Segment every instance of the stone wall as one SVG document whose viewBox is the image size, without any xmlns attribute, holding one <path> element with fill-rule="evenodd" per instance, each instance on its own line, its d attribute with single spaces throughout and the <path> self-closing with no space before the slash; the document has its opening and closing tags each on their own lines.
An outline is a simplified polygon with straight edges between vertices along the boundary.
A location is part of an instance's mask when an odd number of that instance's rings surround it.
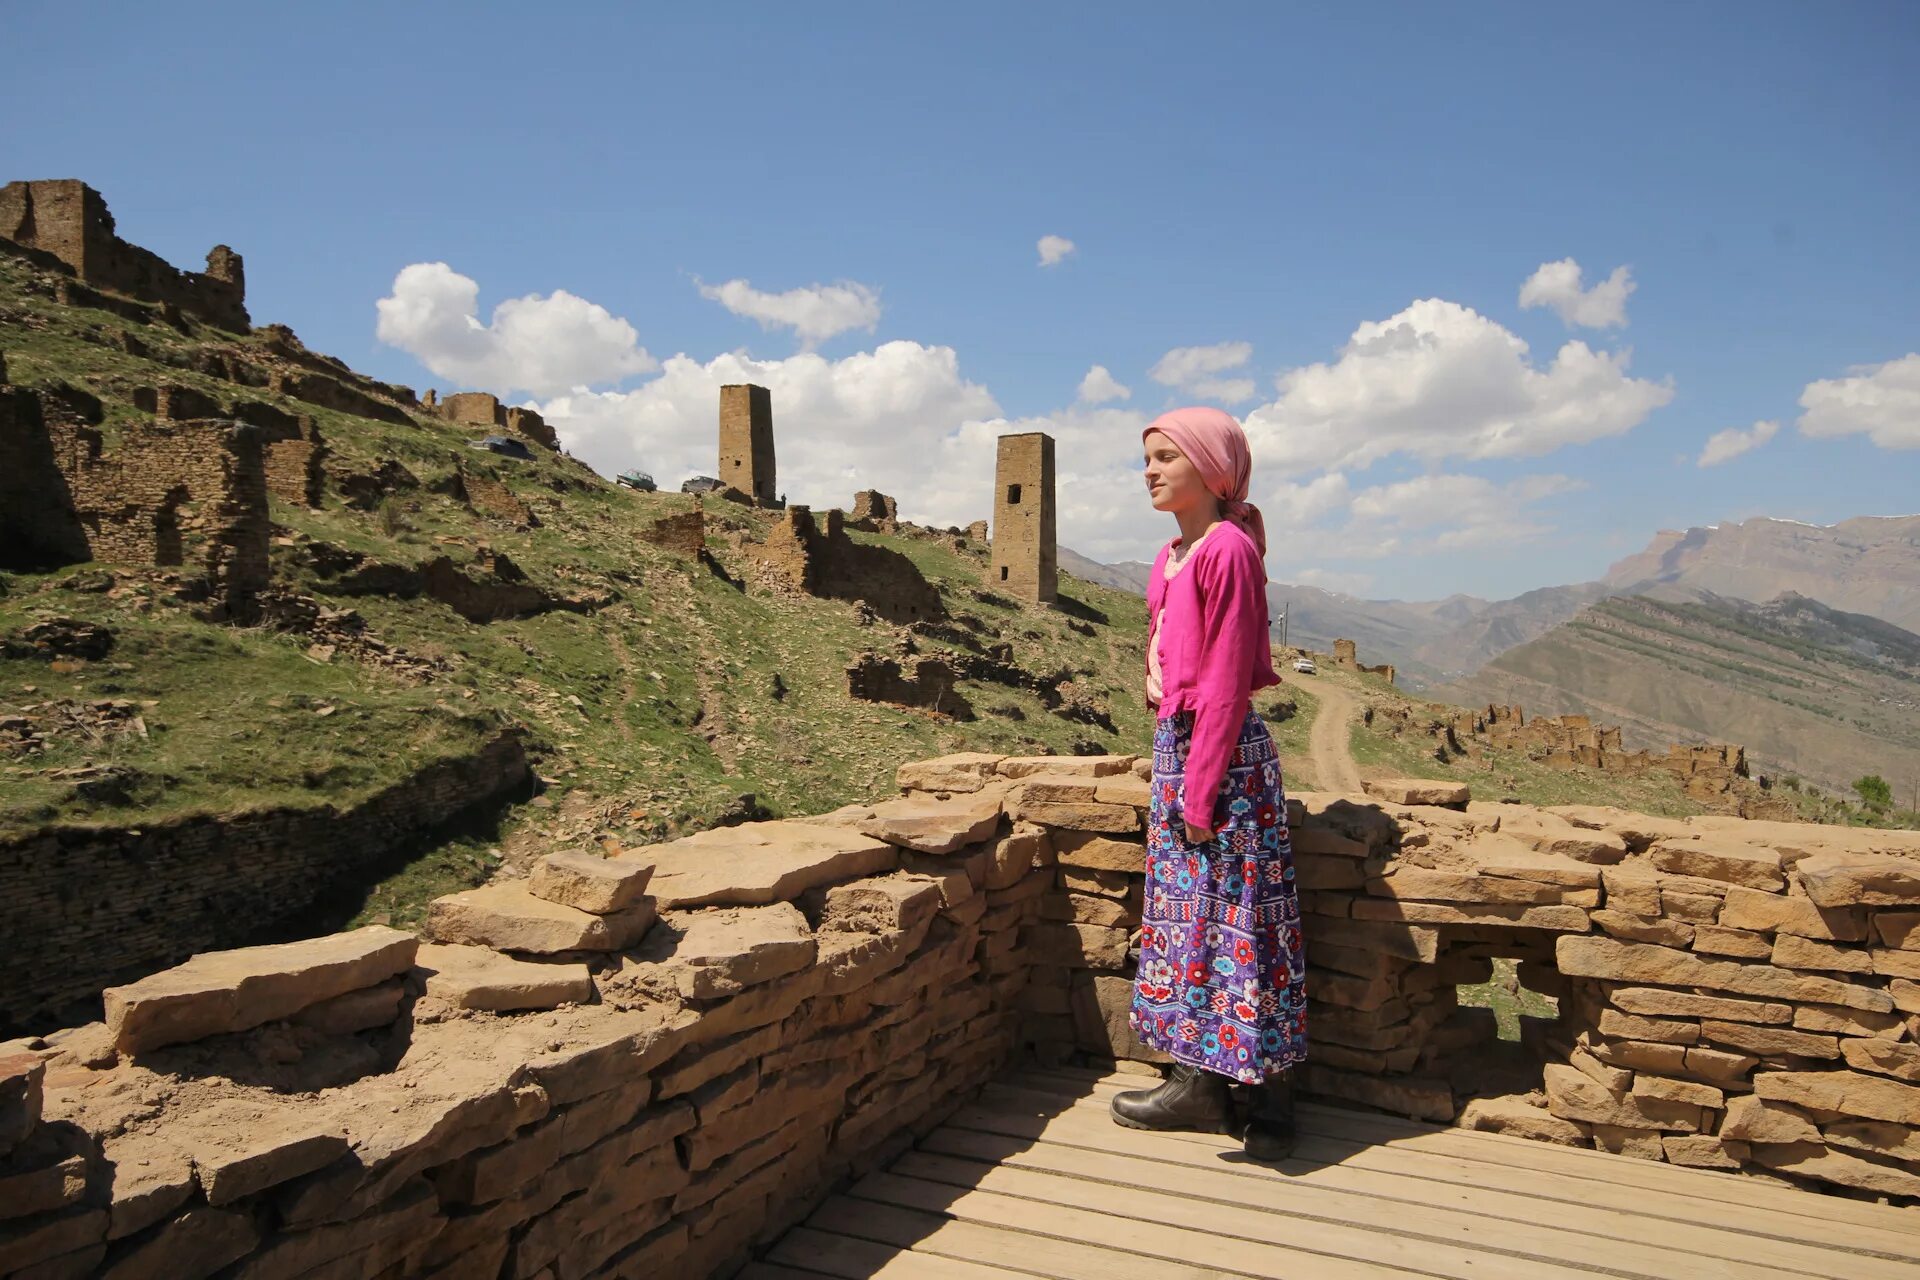
<svg viewBox="0 0 1920 1280">
<path fill-rule="evenodd" d="M 40 181 L 17 181 L 0 188 L 0 237 L 60 259 L 86 284 L 169 306 L 218 327 L 239 332 L 249 331 L 242 257 L 222 244 L 209 251 L 205 273 L 180 271 L 150 252 L 117 237 L 114 220 L 101 194 L 77 179 Z"/>
<path fill-rule="evenodd" d="M 1058 572 L 1054 475 L 1054 440 L 1044 432 L 1003 435 L 998 438 L 991 550 L 987 574 L 987 587 L 1033 602 L 1050 603 L 1056 599 Z"/>
<path fill-rule="evenodd" d="M 764 543 L 749 547 L 777 582 L 811 595 L 862 601 L 881 617 L 896 623 L 937 620 L 947 616 L 938 592 L 907 556 L 885 547 L 856 542 L 846 534 L 844 515 L 837 507 L 827 510 L 823 521 L 817 521 L 808 506 L 789 506 Z"/>
<path fill-rule="evenodd" d="M 344 811 L 330 806 L 275 809 L 233 817 L 200 817 L 128 827 L 60 827 L 0 844 L 0 934 L 9 940 L 0 953 L 0 1028 L 19 1028 L 97 996 L 103 987 L 172 963 L 197 950 L 230 945 L 298 922 L 323 895 L 455 815 L 524 785 L 528 768 L 519 738 L 502 735 L 468 758 L 440 762 Z"/>
<path fill-rule="evenodd" d="M 0 1209 L 0 1272 L 353 1276 L 698 1277 L 725 1273 L 851 1176 L 877 1166 L 1024 1050 L 1047 1060 L 1141 1056 L 1125 1027 L 1131 933 L 1139 924 L 1147 766 L 1133 757 L 1004 757 L 969 753 L 901 766 L 902 796 L 805 819 L 746 824 L 621 853 L 550 853 L 527 876 L 439 899 L 428 917 L 428 945 L 379 927 L 278 948 L 213 955 L 108 993 L 106 1022 L 0 1048 L 0 1141 L 36 1194 Z M 1717 819 L 1672 822 L 1609 810 L 1476 805 L 1443 784 L 1405 783 L 1365 796 L 1298 795 L 1288 806 L 1311 962 L 1308 1087 L 1321 1096 L 1565 1143 L 1901 1198 L 1920 1193 L 1920 1082 L 1912 1036 L 1920 999 L 1920 848 L 1911 835 Z M 1537 1091 L 1473 1098 L 1494 1077 L 1470 1051 L 1492 1035 L 1480 1011 L 1459 1009 L 1454 984 L 1483 977 L 1493 956 L 1521 956 L 1527 981 L 1561 991 L 1559 1021 L 1527 1028 Z"/>
</svg>

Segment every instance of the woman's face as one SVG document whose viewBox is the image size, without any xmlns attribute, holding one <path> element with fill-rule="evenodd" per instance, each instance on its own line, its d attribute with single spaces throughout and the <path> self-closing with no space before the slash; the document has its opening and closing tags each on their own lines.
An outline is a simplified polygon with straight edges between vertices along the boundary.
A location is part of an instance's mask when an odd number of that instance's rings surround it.
<svg viewBox="0 0 1920 1280">
<path fill-rule="evenodd" d="M 1200 504 L 1215 501 L 1195 466 L 1163 432 L 1153 431 L 1144 438 L 1144 477 L 1154 509 L 1177 515 Z"/>
</svg>

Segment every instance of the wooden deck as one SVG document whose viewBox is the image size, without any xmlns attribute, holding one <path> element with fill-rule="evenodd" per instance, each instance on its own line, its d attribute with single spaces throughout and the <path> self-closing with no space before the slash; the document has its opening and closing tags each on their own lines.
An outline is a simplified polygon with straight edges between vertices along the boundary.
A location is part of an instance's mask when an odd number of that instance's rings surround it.
<svg viewBox="0 0 1920 1280">
<path fill-rule="evenodd" d="M 1869 1280 L 1920 1278 L 1920 1212 L 1794 1190 L 1760 1180 L 1319 1106 L 1302 1107 L 1303 1134 L 1293 1159 L 1275 1168 L 1252 1164 L 1223 1138 L 1140 1132 L 1114 1125 L 1105 1111 L 1112 1092 L 1142 1086 L 1142 1077 L 1028 1070 L 996 1084 L 880 1172 L 835 1195 L 742 1275 L 751 1280 L 887 1277 L 908 1280 L 1005 1280 L 1010 1276 L 1177 1280 L 1240 1276 L 1304 1280 L 1417 1276 L 1509 1280 L 1604 1276 L 1750 1280 L 1814 1276 Z"/>
</svg>

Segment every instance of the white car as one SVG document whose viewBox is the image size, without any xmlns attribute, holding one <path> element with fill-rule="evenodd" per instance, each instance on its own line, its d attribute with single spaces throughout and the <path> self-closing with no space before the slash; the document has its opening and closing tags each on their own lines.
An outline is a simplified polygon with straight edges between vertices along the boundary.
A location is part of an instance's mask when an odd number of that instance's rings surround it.
<svg viewBox="0 0 1920 1280">
<path fill-rule="evenodd" d="M 1293 670 L 1300 673 L 1309 674 L 1317 674 L 1316 666 L 1309 658 L 1297 658 L 1292 664 Z"/>
</svg>

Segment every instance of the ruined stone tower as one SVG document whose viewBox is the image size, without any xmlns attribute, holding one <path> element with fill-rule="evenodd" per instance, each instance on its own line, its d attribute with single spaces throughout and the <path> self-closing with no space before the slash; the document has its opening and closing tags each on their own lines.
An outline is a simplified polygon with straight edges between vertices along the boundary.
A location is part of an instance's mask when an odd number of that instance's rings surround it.
<svg viewBox="0 0 1920 1280">
<path fill-rule="evenodd" d="M 727 384 L 720 388 L 719 425 L 719 479 L 722 484 L 748 494 L 757 505 L 772 506 L 777 504 L 775 458 L 770 393 L 767 388 L 751 384 Z"/>
<path fill-rule="evenodd" d="M 1057 575 L 1053 437 L 1041 431 L 1000 436 L 998 441 L 994 509 L 988 587 L 1031 601 L 1048 604 L 1056 599 Z"/>
</svg>

